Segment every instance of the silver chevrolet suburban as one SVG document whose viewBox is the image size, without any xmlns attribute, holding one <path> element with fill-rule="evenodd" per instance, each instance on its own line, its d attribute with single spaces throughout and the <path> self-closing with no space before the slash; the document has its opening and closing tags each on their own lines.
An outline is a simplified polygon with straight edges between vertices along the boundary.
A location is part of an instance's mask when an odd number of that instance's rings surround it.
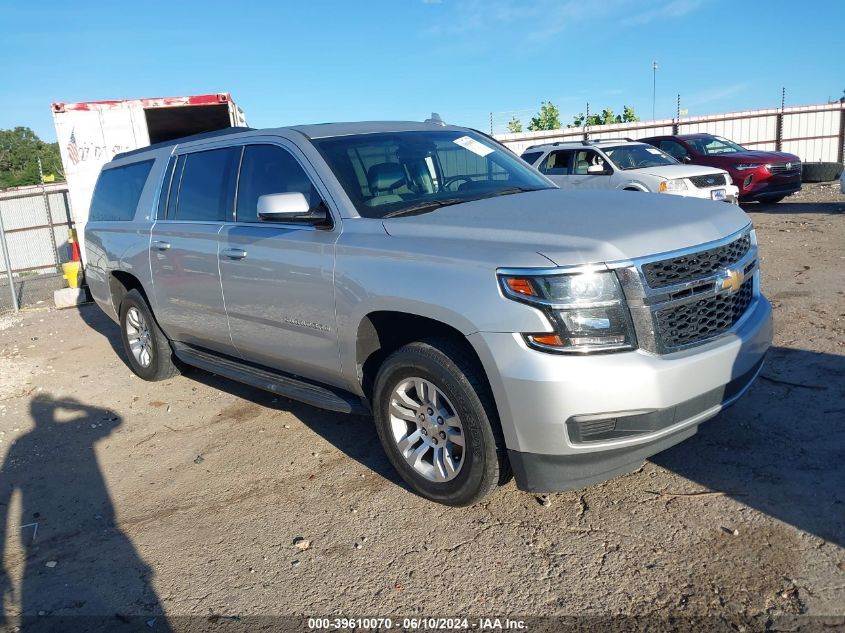
<svg viewBox="0 0 845 633">
<path fill-rule="evenodd" d="M 771 306 L 760 292 L 756 236 L 747 216 L 735 206 L 700 200 L 599 191 L 564 192 L 497 142 L 478 132 L 433 121 L 323 124 L 264 130 L 229 129 L 120 154 L 101 170 L 85 230 L 86 276 L 93 298 L 120 326 L 129 366 L 141 379 L 161 380 L 190 365 L 332 411 L 372 415 L 382 446 L 401 477 L 422 496 L 451 506 L 472 504 L 514 475 L 521 490 L 554 491 L 585 486 L 637 468 L 645 458 L 694 435 L 699 425 L 739 398 L 757 377 L 772 336 Z"/>
</svg>

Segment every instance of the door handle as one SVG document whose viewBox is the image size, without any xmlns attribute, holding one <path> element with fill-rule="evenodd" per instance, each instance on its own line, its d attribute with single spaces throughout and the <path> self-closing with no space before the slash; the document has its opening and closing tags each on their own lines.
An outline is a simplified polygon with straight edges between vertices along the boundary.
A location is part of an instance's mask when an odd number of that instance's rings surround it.
<svg viewBox="0 0 845 633">
<path fill-rule="evenodd" d="M 247 254 L 245 250 L 234 248 L 227 248 L 222 251 L 222 253 L 225 257 L 238 260 L 246 258 Z"/>
<path fill-rule="evenodd" d="M 167 250 L 171 248 L 171 244 L 169 242 L 157 240 L 153 240 L 153 244 L 155 248 L 161 251 Z"/>
</svg>

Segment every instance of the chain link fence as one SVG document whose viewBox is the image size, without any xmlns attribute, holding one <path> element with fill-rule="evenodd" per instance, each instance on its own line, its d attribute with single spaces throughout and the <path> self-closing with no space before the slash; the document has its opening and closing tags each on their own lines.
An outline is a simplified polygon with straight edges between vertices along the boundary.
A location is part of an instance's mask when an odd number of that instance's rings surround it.
<svg viewBox="0 0 845 633">
<path fill-rule="evenodd" d="M 43 186 L 21 187 L 0 191 L 0 280 L 0 314 L 16 310 L 16 306 L 23 307 L 52 302 L 54 290 L 65 287 L 60 265 L 72 258 L 72 248 L 69 239 L 73 225 L 67 185 L 63 183 L 51 183 Z"/>
</svg>

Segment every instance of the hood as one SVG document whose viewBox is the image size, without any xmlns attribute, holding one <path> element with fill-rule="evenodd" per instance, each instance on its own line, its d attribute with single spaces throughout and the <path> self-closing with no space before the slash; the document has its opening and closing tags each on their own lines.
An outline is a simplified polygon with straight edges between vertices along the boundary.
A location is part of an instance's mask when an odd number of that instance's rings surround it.
<svg viewBox="0 0 845 633">
<path fill-rule="evenodd" d="M 718 155 L 717 156 L 722 159 L 726 159 L 732 163 L 746 163 L 750 162 L 771 163 L 794 162 L 799 162 L 800 158 L 795 155 L 783 152 L 775 152 L 747 150 L 749 151 Z"/>
<path fill-rule="evenodd" d="M 724 170 L 710 166 L 680 164 L 678 165 L 670 165 L 640 168 L 641 169 L 626 170 L 622 173 L 645 173 L 657 177 L 670 179 L 679 178 L 687 178 L 710 174 L 727 174 Z"/>
<path fill-rule="evenodd" d="M 548 189 L 484 199 L 440 208 L 426 214 L 386 219 L 382 222 L 388 234 L 424 244 L 428 252 L 472 253 L 479 246 L 490 253 L 537 252 L 559 266 L 618 261 L 663 253 L 721 239 L 749 224 L 751 220 L 739 207 L 726 203 L 668 195 L 615 191 L 571 191 Z M 511 261 L 501 261 L 498 266 L 512 266 Z"/>
</svg>

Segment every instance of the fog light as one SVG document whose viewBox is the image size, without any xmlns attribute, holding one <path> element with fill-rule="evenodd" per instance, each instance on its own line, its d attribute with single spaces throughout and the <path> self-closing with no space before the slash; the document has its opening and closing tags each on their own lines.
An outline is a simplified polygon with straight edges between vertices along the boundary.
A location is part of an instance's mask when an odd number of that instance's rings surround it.
<svg viewBox="0 0 845 633">
<path fill-rule="evenodd" d="M 749 176 L 747 176 L 743 182 L 743 188 L 749 188 L 753 180 L 753 178 L 750 174 Z"/>
</svg>

